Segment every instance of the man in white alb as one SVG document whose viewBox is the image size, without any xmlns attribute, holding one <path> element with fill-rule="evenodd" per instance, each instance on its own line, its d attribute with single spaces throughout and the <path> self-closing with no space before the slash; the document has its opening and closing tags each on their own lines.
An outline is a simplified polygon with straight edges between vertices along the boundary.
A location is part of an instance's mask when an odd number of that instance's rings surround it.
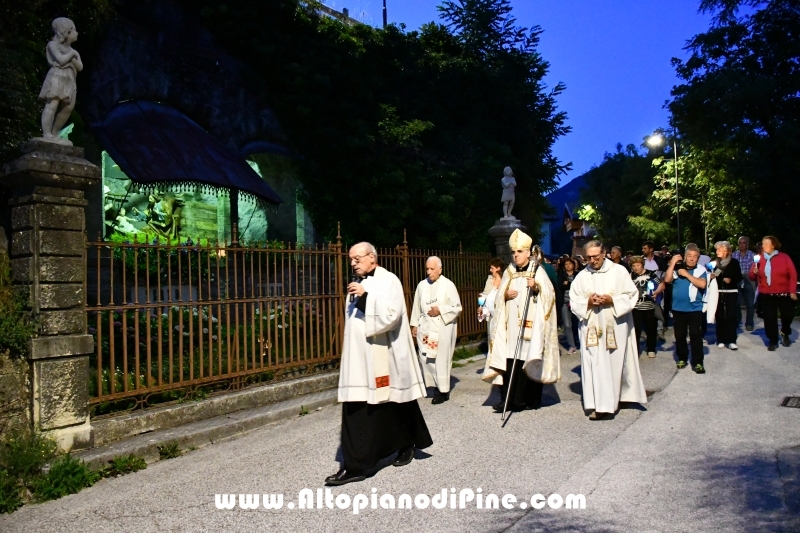
<svg viewBox="0 0 800 533">
<path fill-rule="evenodd" d="M 605 258 L 603 244 L 593 239 L 585 245 L 584 250 L 589 265 L 576 276 L 570 288 L 570 299 L 571 311 L 580 319 L 581 375 L 584 409 L 591 412 L 590 419 L 600 420 L 616 412 L 620 401 L 646 403 L 647 399 L 639 368 L 637 343 L 632 315 L 632 311 L 639 298 L 639 292 L 626 269 Z"/>
<path fill-rule="evenodd" d="M 410 320 L 412 335 L 416 337 L 426 385 L 436 388 L 431 404 L 440 404 L 449 400 L 450 386 L 450 374 L 457 336 L 457 319 L 462 309 L 460 299 L 454 283 L 442 274 L 442 263 L 440 257 L 432 256 L 426 260 L 426 278 L 417 285 Z"/>
<path fill-rule="evenodd" d="M 348 298 L 338 392 L 338 400 L 342 405 L 341 449 L 344 463 L 338 472 L 325 479 L 327 485 L 337 485 L 364 480 L 367 472 L 383 458 L 398 452 L 393 466 L 404 466 L 412 461 L 415 448 L 426 448 L 433 443 L 416 399 L 426 395 L 422 373 L 414 349 L 401 282 L 395 275 L 377 265 L 377 252 L 370 243 L 358 243 L 349 250 L 350 265 L 361 281 L 350 283 L 347 288 Z"/>
</svg>

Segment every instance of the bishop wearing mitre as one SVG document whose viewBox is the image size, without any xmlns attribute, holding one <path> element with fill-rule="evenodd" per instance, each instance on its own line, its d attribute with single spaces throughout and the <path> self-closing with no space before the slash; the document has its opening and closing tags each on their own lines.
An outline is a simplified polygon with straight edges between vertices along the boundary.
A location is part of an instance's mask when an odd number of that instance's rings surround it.
<svg viewBox="0 0 800 533">
<path fill-rule="evenodd" d="M 545 270 L 539 267 L 542 258 L 538 246 L 534 252 L 538 255 L 532 257 L 532 238 L 516 228 L 509 240 L 513 261 L 504 272 L 497 294 L 491 327 L 489 352 L 482 379 L 489 383 L 496 383 L 499 375 L 502 380 L 501 402 L 494 406 L 495 411 L 503 412 L 507 398 L 510 410 L 536 409 L 541 407 L 543 384 L 554 383 L 560 379 L 560 353 L 557 334 L 555 292 Z"/>
<path fill-rule="evenodd" d="M 639 368 L 637 340 L 631 311 L 639 300 L 639 292 L 626 269 L 606 258 L 603 244 L 593 239 L 583 247 L 588 263 L 587 267 L 576 276 L 570 287 L 570 308 L 580 321 L 579 331 L 581 350 L 581 381 L 584 410 L 590 412 L 589 419 L 600 420 L 616 413 L 620 401 L 646 403 L 647 399 Z"/>
<path fill-rule="evenodd" d="M 450 399 L 450 374 L 457 336 L 457 319 L 463 309 L 455 284 L 442 274 L 442 263 L 440 257 L 432 256 L 426 260 L 426 278 L 417 285 L 410 321 L 412 335 L 416 337 L 426 385 L 436 389 L 431 404 L 440 404 Z"/>
<path fill-rule="evenodd" d="M 341 447 L 343 464 L 339 471 L 325 479 L 327 485 L 340 485 L 365 479 L 367 474 L 381 459 L 397 452 L 393 466 L 404 466 L 412 461 L 415 448 L 422 449 L 432 445 L 432 440 L 416 399 L 427 395 L 421 369 L 414 349 L 401 281 L 396 276 L 377 264 L 377 252 L 370 243 L 358 243 L 349 250 L 350 265 L 361 281 L 349 283 L 343 344 L 337 400 L 342 403 Z"/>
</svg>

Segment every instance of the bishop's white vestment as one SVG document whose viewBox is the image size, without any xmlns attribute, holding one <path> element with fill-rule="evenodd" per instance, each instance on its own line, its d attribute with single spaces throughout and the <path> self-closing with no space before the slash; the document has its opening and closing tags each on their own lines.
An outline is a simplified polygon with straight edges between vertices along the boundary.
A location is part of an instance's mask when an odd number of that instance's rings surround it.
<svg viewBox="0 0 800 533">
<path fill-rule="evenodd" d="M 581 378 L 584 408 L 602 413 L 615 413 L 620 401 L 646 403 L 647 399 L 639 367 L 637 343 L 632 313 L 639 296 L 638 290 L 624 267 L 606 259 L 598 271 L 589 266 L 577 274 L 570 288 L 570 308 L 580 321 L 579 333 L 581 348 Z M 588 308 L 589 295 L 594 294 L 611 296 L 613 304 L 600 307 Z"/>
<path fill-rule="evenodd" d="M 410 320 L 410 325 L 417 328 L 417 338 L 420 362 L 422 366 L 426 385 L 435 387 L 442 393 L 450 392 L 450 374 L 457 336 L 457 319 L 462 310 L 460 299 L 454 283 L 442 275 L 432 284 L 427 278 L 419 283 L 416 289 Z M 440 315 L 436 317 L 426 315 L 434 305 L 438 308 Z"/>
<path fill-rule="evenodd" d="M 364 278 L 362 284 L 367 294 L 363 311 L 358 308 L 359 298 L 347 303 L 345 329 L 338 392 L 338 402 L 366 402 L 370 404 L 389 402 L 409 402 L 426 395 L 422 372 L 414 349 L 401 282 L 395 275 L 381 267 L 376 267 L 373 274 Z"/>
<path fill-rule="evenodd" d="M 560 353 L 557 334 L 557 323 L 555 291 L 544 268 L 537 268 L 534 275 L 534 264 L 532 261 L 523 272 L 519 272 L 513 263 L 505 270 L 495 300 L 491 324 L 489 354 L 482 378 L 486 382 L 498 384 L 496 378 L 503 375 L 506 371 L 507 360 L 514 358 L 521 328 L 524 324 L 523 340 L 516 358 L 524 362 L 522 367 L 525 373 L 531 380 L 542 383 L 556 383 L 560 378 Z M 523 318 L 526 296 L 528 292 L 527 280 L 533 276 L 538 286 L 538 294 L 531 296 L 527 314 Z M 506 301 L 505 296 L 510 289 L 519 292 L 517 297 Z"/>
</svg>

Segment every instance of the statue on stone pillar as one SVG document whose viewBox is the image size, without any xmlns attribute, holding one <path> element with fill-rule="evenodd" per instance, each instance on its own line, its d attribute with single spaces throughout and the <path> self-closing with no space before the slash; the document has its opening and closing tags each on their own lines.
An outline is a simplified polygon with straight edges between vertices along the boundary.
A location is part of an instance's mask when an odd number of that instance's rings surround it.
<svg viewBox="0 0 800 533">
<path fill-rule="evenodd" d="M 45 141 L 69 145 L 73 145 L 69 140 L 59 138 L 58 133 L 63 128 L 70 116 L 76 102 L 76 76 L 84 68 L 79 54 L 70 45 L 77 40 L 78 33 L 73 22 L 67 18 L 59 17 L 52 21 L 53 38 L 46 46 L 46 57 L 51 67 L 46 77 L 38 98 L 46 102 L 41 118 L 43 137 Z"/>
<path fill-rule="evenodd" d="M 503 207 L 504 218 L 513 218 L 511 214 L 515 200 L 515 193 L 516 181 L 513 175 L 512 168 L 507 166 L 503 171 L 504 175 L 501 181 L 501 184 L 503 188 L 503 192 L 501 200 Z"/>
</svg>

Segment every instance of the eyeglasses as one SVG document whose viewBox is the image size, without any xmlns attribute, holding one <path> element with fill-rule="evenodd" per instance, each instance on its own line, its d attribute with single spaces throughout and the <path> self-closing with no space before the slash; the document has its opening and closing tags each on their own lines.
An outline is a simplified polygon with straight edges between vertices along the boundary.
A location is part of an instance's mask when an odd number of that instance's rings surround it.
<svg viewBox="0 0 800 533">
<path fill-rule="evenodd" d="M 363 256 L 357 256 L 350 258 L 350 263 L 358 263 L 364 258 L 370 255 L 373 255 L 371 251 L 370 253 Z"/>
<path fill-rule="evenodd" d="M 593 255 L 587 255 L 586 258 L 590 260 L 595 260 L 599 258 L 604 256 L 603 252 L 599 254 Z"/>
</svg>

